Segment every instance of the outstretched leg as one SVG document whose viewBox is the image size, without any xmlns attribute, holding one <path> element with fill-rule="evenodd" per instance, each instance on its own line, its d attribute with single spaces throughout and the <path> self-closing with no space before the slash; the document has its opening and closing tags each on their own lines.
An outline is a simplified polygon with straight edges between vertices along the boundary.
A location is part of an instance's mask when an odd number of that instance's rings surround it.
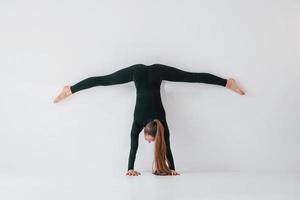
<svg viewBox="0 0 300 200">
<path fill-rule="evenodd" d="M 156 64 L 157 68 L 161 71 L 161 76 L 162 80 L 172 81 L 179 82 L 194 82 L 212 84 L 223 86 L 236 92 L 240 94 L 240 95 L 244 95 L 246 93 L 241 89 L 239 88 L 236 82 L 233 78 L 228 79 L 220 77 L 210 73 L 204 72 L 196 72 L 186 71 L 179 68 L 161 64 Z"/>
</svg>

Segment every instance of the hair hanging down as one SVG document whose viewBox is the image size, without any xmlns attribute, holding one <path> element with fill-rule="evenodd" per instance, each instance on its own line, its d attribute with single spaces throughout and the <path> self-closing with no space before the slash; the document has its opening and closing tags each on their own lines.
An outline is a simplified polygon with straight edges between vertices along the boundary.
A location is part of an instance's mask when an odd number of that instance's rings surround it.
<svg viewBox="0 0 300 200">
<path fill-rule="evenodd" d="M 153 174 L 162 176 L 171 174 L 171 171 L 169 167 L 170 165 L 169 161 L 166 156 L 166 146 L 164 134 L 164 127 L 160 120 L 156 119 L 153 120 L 146 125 L 144 130 L 145 134 L 148 134 L 154 137 L 155 137 L 154 154 L 154 163 L 152 166 Z"/>
</svg>

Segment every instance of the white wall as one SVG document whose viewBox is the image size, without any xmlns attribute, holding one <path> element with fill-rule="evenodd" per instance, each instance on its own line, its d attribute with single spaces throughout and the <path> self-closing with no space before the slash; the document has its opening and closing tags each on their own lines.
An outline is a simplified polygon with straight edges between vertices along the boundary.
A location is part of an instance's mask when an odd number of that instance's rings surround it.
<svg viewBox="0 0 300 200">
<path fill-rule="evenodd" d="M 0 148 L 0 173 L 43 174 L 99 172 L 122 174 L 126 172 L 130 141 L 129 137 L 135 102 L 135 88 L 133 82 L 127 84 L 93 88 L 79 92 L 58 104 L 51 103 L 66 83 L 70 85 L 90 76 L 103 75 L 136 63 L 152 64 L 161 63 L 196 72 L 209 72 L 225 78 L 234 77 L 247 94 L 243 96 L 216 85 L 189 83 L 163 82 L 162 95 L 171 134 L 171 143 L 177 171 L 225 170 L 240 171 L 299 171 L 300 165 L 299 153 L 300 149 L 299 123 L 300 113 L 299 98 L 300 70 L 299 47 L 300 1 L 289 0 L 275 1 L 268 0 L 228 1 L 217 0 L 201 1 L 149 1 L 142 0 L 72 1 L 6 1 L 2 0 L 0 4 L 0 66 L 1 80 L 0 117 L 1 121 Z M 135 165 L 137 170 L 146 171 L 151 169 L 153 145 L 146 142 L 141 135 L 139 148 Z"/>
</svg>

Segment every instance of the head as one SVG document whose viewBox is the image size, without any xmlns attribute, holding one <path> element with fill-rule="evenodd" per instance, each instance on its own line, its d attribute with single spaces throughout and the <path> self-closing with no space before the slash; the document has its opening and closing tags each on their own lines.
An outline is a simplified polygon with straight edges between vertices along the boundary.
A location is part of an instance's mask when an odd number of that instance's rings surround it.
<svg viewBox="0 0 300 200">
<path fill-rule="evenodd" d="M 154 158 L 153 173 L 157 175 L 169 175 L 171 171 L 170 172 L 169 166 L 169 162 L 166 157 L 166 146 L 164 134 L 164 127 L 160 120 L 156 119 L 154 119 L 145 125 L 144 129 L 144 133 L 145 141 L 146 139 L 149 143 L 154 142 Z"/>
</svg>

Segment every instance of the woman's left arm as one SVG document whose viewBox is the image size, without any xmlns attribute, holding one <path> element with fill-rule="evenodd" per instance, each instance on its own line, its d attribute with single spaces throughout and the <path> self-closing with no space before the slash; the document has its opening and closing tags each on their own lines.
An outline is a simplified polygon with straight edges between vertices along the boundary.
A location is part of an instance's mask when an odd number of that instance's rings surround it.
<svg viewBox="0 0 300 200">
<path fill-rule="evenodd" d="M 165 134 L 166 151 L 166 156 L 169 162 L 169 166 L 171 170 L 175 170 L 175 166 L 173 157 L 170 144 L 170 136 L 169 134 Z"/>
</svg>

